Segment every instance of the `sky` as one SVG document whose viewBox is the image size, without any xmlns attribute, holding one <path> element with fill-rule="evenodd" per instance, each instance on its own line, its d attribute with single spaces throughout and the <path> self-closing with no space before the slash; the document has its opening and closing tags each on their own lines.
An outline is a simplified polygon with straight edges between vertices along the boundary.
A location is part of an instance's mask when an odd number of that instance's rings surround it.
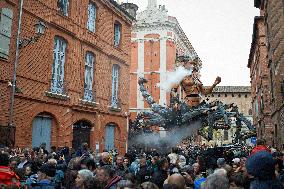
<svg viewBox="0 0 284 189">
<path fill-rule="evenodd" d="M 169 15 L 177 18 L 180 24 L 203 63 L 201 71 L 201 80 L 204 85 L 212 85 L 217 75 L 221 77 L 223 81 L 218 85 L 227 86 L 250 85 L 249 69 L 247 67 L 248 60 L 252 38 L 254 17 L 259 15 L 259 9 L 254 8 L 254 0 L 157 0 L 159 5 L 165 5 Z M 128 2 L 134 3 L 139 6 L 138 12 L 145 10 L 149 0 L 128 0 Z M 127 2 L 127 0 L 123 0 L 123 2 Z"/>
</svg>

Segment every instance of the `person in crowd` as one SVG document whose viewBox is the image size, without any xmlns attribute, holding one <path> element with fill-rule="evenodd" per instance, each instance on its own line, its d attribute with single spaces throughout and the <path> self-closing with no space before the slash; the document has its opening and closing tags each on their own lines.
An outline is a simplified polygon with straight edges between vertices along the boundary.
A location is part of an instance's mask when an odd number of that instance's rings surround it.
<svg viewBox="0 0 284 189">
<path fill-rule="evenodd" d="M 159 187 L 155 184 L 151 182 L 145 182 L 140 185 L 141 187 L 141 189 L 159 189 Z"/>
<path fill-rule="evenodd" d="M 41 166 L 37 174 L 38 175 L 36 183 L 32 183 L 32 184 L 28 186 L 28 188 L 37 189 L 55 189 L 55 183 L 53 183 L 53 179 L 55 175 L 56 171 L 56 169 L 48 164 L 45 164 Z"/>
<path fill-rule="evenodd" d="M 265 150 L 261 150 L 259 151 L 254 153 L 248 158 L 246 164 L 247 173 L 254 177 L 254 179 L 250 184 L 250 189 L 282 189 L 284 188 L 281 182 L 276 178 L 275 171 L 275 162 L 272 155 L 268 152 Z"/>
<path fill-rule="evenodd" d="M 63 186 L 66 188 L 73 189 L 77 188 L 76 187 L 75 179 L 77 178 L 77 174 L 80 169 L 80 165 L 81 159 L 78 157 L 74 158 L 72 158 L 68 164 L 67 170 L 65 171 L 64 176 Z"/>
<path fill-rule="evenodd" d="M 163 159 L 159 160 L 158 167 L 158 171 L 154 173 L 152 179 L 150 180 L 160 188 L 162 188 L 165 180 L 167 179 L 168 175 L 169 162 L 167 158 L 161 158 Z"/>
<path fill-rule="evenodd" d="M 230 187 L 229 181 L 227 177 L 223 175 L 219 174 L 212 173 L 214 174 L 209 175 L 206 180 L 204 184 L 204 188 L 207 189 L 229 189 Z"/>
<path fill-rule="evenodd" d="M 246 181 L 245 175 L 242 173 L 233 173 L 233 176 L 232 174 L 229 180 L 230 180 L 230 189 L 244 189 Z"/>
<path fill-rule="evenodd" d="M 9 164 L 9 154 L 0 152 L 0 183 L 5 185 L 8 186 L 13 186 L 13 185 L 18 187 L 20 186 L 19 177 L 10 169 Z"/>
<path fill-rule="evenodd" d="M 121 180 L 121 177 L 116 175 L 115 172 L 115 171 L 111 166 L 107 165 L 99 168 L 98 168 L 97 172 L 97 176 L 96 174 L 98 180 L 101 184 L 104 183 L 105 183 L 105 189 L 115 189 L 117 187 L 117 183 Z"/>
<path fill-rule="evenodd" d="M 117 175 L 122 177 L 123 178 L 124 178 L 126 173 L 128 173 L 128 172 L 127 168 L 123 165 L 123 157 L 121 156 L 117 156 L 115 160 L 115 164 L 114 167 L 117 174 Z"/>
<path fill-rule="evenodd" d="M 177 147 L 173 147 L 170 154 L 168 156 L 170 160 L 170 164 L 173 165 L 175 165 L 178 159 L 179 159 L 178 154 L 178 148 Z"/>
<path fill-rule="evenodd" d="M 227 164 L 225 158 L 218 158 L 217 160 L 217 164 L 218 168 L 222 168 L 226 170 L 228 175 L 229 174 L 230 174 L 232 170 L 231 166 Z"/>
<path fill-rule="evenodd" d="M 266 145 L 266 141 L 263 139 L 257 139 L 256 146 L 252 149 L 251 154 L 251 155 L 257 152 L 262 151 L 266 151 L 270 153 L 271 151 Z"/>
<path fill-rule="evenodd" d="M 140 157 L 140 168 L 138 172 L 137 173 L 137 181 L 138 183 L 142 183 L 150 181 L 152 173 L 151 170 L 151 168 L 147 166 L 146 162 L 146 158 L 142 157 L 141 159 Z"/>
<path fill-rule="evenodd" d="M 106 152 L 103 152 L 101 155 L 100 162 L 99 163 L 101 167 L 105 166 L 106 165 L 111 165 L 111 158 L 110 153 Z"/>
<path fill-rule="evenodd" d="M 136 189 L 134 184 L 129 180 L 122 180 L 120 181 L 119 181 L 117 185 L 117 189 Z"/>
<path fill-rule="evenodd" d="M 26 166 L 30 164 L 28 161 L 28 153 L 27 152 L 23 152 L 25 153 L 21 153 L 19 156 L 20 160 L 20 162 L 17 166 L 18 169 L 22 169 Z"/>
<path fill-rule="evenodd" d="M 81 169 L 83 170 L 78 171 L 78 173 L 77 177 L 75 181 L 76 181 L 76 187 L 79 189 L 89 189 L 89 188 L 91 189 L 91 184 L 93 180 L 93 174 L 90 170 L 86 169 Z"/>
<path fill-rule="evenodd" d="M 152 173 L 159 171 L 158 170 L 158 166 L 159 156 L 153 156 L 151 159 L 151 161 L 150 166 L 149 164 Z"/>
<path fill-rule="evenodd" d="M 171 185 L 174 185 L 178 188 L 176 189 L 186 189 L 186 183 L 184 177 L 180 174 L 174 174 L 170 176 L 169 177 L 167 181 L 167 183 Z"/>
<path fill-rule="evenodd" d="M 18 164 L 18 158 L 16 155 L 12 157 L 9 159 L 9 166 L 12 171 L 16 172 L 16 171 Z"/>
</svg>

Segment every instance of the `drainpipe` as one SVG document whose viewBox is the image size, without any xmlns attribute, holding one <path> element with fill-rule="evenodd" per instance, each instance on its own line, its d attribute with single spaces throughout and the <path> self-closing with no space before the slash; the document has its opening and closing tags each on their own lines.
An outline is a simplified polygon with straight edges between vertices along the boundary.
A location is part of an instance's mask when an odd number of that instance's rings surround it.
<svg viewBox="0 0 284 189">
<path fill-rule="evenodd" d="M 126 154 L 128 151 L 128 142 L 129 128 L 129 118 L 130 114 L 127 112 L 125 112 L 125 113 L 127 120 L 126 136 Z"/>
<path fill-rule="evenodd" d="M 21 26 L 22 14 L 23 4 L 23 0 L 19 0 L 19 10 L 18 25 L 18 29 L 16 39 L 16 43 L 15 58 L 13 70 L 12 87 L 12 89 L 10 99 L 9 117 L 9 121 L 8 126 L 13 126 L 14 122 L 13 120 L 14 108 L 15 94 L 16 82 L 16 78 L 17 66 L 19 58 L 19 46 L 20 40 Z"/>
</svg>

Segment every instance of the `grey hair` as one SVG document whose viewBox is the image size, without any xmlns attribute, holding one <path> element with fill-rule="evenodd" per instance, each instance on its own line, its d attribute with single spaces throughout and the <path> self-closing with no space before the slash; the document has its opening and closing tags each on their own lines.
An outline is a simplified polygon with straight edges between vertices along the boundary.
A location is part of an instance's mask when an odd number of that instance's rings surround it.
<svg viewBox="0 0 284 189">
<path fill-rule="evenodd" d="M 90 170 L 86 169 L 81 169 L 83 170 L 78 171 L 78 175 L 79 175 L 85 180 L 91 180 L 92 179 L 94 175 L 93 174 Z"/>
<path fill-rule="evenodd" d="M 214 173 L 215 174 L 212 174 L 207 177 L 205 185 L 206 185 L 206 189 L 229 189 L 230 186 L 228 178 L 226 176 Z"/>
<path fill-rule="evenodd" d="M 225 169 L 221 168 L 220 169 L 216 169 L 214 172 L 214 174 L 216 174 L 222 176 L 227 176 L 227 171 Z"/>
<path fill-rule="evenodd" d="M 127 188 L 125 187 L 130 188 L 134 188 L 134 184 L 129 180 L 122 180 L 118 182 L 117 187 L 120 188 Z"/>
</svg>

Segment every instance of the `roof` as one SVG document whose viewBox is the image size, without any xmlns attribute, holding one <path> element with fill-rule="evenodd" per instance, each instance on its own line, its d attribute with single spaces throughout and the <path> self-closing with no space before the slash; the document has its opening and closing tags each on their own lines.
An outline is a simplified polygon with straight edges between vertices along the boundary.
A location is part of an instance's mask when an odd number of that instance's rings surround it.
<svg viewBox="0 0 284 189">
<path fill-rule="evenodd" d="M 250 93 L 251 91 L 251 86 L 217 86 L 213 89 L 213 93 Z"/>
<path fill-rule="evenodd" d="M 128 13 L 124 8 L 122 8 L 120 4 L 119 4 L 114 0 L 110 0 L 108 1 L 112 4 L 120 11 L 127 17 L 132 21 L 136 20 L 135 19 L 135 18 Z"/>
</svg>

